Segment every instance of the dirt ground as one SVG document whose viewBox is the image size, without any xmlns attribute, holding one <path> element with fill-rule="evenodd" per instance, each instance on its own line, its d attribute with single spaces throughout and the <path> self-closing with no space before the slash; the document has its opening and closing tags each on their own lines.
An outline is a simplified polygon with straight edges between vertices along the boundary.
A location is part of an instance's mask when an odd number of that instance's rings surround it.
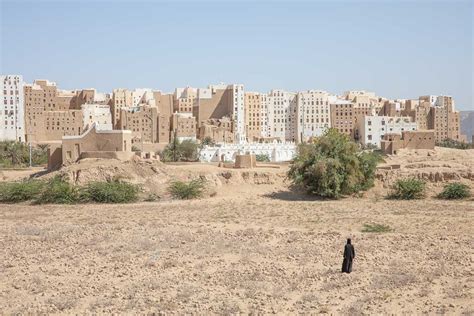
<svg viewBox="0 0 474 316">
<path fill-rule="evenodd" d="M 417 201 L 388 201 L 377 196 L 329 201 L 314 200 L 290 191 L 281 184 L 249 184 L 235 183 L 221 186 L 215 197 L 192 201 L 165 201 L 124 205 L 84 205 L 62 206 L 0 205 L 0 309 L 2 314 L 75 313 L 139 313 L 194 314 L 279 313 L 380 314 L 425 313 L 474 314 L 473 223 L 474 201 L 449 202 L 432 199 Z M 356 252 L 353 274 L 341 274 L 342 252 L 346 237 L 352 237 Z M 363 224 L 388 224 L 393 231 L 382 233 L 362 233 Z"/>
<path fill-rule="evenodd" d="M 461 181 L 474 188 L 474 150 L 465 151 L 438 148 L 433 151 L 409 151 L 387 157 L 377 174 L 376 186 L 361 197 L 352 197 L 337 201 L 321 201 L 290 191 L 285 180 L 286 165 L 248 170 L 223 169 L 214 165 L 198 164 L 167 165 L 150 161 L 85 160 L 50 174 L 38 170 L 0 170 L 0 181 L 9 181 L 35 174 L 47 178 L 58 174 L 79 185 L 92 181 L 119 179 L 140 185 L 145 194 L 156 194 L 160 201 L 122 205 L 0 205 L 0 314 L 72 314 L 97 313 L 144 314 L 149 313 L 182 314 L 293 313 L 364 314 L 474 314 L 474 237 L 474 200 L 443 201 L 433 198 L 447 181 Z M 384 198 L 393 182 L 402 177 L 416 177 L 428 181 L 428 198 L 420 201 L 391 201 Z M 205 199 L 190 201 L 173 201 L 166 194 L 167 183 L 175 179 L 188 180 L 196 177 L 205 178 L 210 189 Z M 352 237 L 356 252 L 353 274 L 341 274 L 342 252 L 346 237 Z M 390 231 L 381 233 L 362 232 L 365 224 L 389 225 Z"/>
</svg>

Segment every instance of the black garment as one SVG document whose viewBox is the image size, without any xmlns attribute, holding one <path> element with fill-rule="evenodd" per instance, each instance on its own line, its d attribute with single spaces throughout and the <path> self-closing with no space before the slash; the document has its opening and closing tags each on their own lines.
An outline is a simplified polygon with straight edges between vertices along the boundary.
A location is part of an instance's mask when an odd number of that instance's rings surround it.
<svg viewBox="0 0 474 316">
<path fill-rule="evenodd" d="M 342 272 L 350 273 L 352 270 L 352 262 L 355 257 L 355 251 L 353 246 L 350 242 L 350 240 L 347 241 L 349 242 L 345 245 L 344 252 L 344 258 L 342 266 Z"/>
</svg>

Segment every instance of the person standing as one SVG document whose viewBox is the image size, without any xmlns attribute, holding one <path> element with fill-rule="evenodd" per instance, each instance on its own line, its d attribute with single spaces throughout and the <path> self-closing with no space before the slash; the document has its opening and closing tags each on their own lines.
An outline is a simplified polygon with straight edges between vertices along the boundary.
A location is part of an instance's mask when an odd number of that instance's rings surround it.
<svg viewBox="0 0 474 316">
<path fill-rule="evenodd" d="M 353 260 L 355 257 L 355 252 L 354 247 L 351 243 L 351 239 L 349 237 L 346 244 L 344 248 L 344 253 L 343 258 L 344 256 L 342 267 L 342 272 L 349 273 L 351 273 L 352 269 L 352 264 Z"/>
</svg>

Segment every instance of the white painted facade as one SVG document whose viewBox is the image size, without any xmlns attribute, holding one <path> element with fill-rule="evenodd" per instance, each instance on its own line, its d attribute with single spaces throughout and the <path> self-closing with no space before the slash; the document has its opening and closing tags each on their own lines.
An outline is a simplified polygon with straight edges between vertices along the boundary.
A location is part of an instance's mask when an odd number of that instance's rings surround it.
<svg viewBox="0 0 474 316">
<path fill-rule="evenodd" d="M 153 93 L 154 92 L 150 89 L 142 88 L 138 88 L 132 91 L 132 106 L 135 107 L 141 104 L 155 105 Z"/>
<path fill-rule="evenodd" d="M 209 88 L 199 88 L 197 92 L 197 99 L 211 99 L 212 97 L 212 90 Z"/>
<path fill-rule="evenodd" d="M 233 118 L 236 125 L 234 136 L 235 138 L 235 143 L 240 144 L 246 142 L 246 134 L 245 117 L 244 94 L 244 86 L 241 84 L 233 84 L 231 86 L 233 93 Z"/>
<path fill-rule="evenodd" d="M 297 126 L 296 121 L 297 115 L 296 111 L 297 101 L 297 95 L 298 94 L 281 90 L 271 90 L 267 97 L 267 113 L 268 131 L 269 137 L 274 137 L 278 138 L 282 141 L 289 141 L 294 142 L 297 138 Z"/>
<path fill-rule="evenodd" d="M 349 100 L 353 100 L 355 97 L 360 96 L 365 96 L 369 98 L 370 99 L 376 99 L 377 97 L 374 92 L 370 92 L 363 90 L 353 90 L 349 91 L 345 91 L 343 95 L 343 98 Z"/>
<path fill-rule="evenodd" d="M 24 95 L 23 89 L 24 85 L 22 76 L 16 75 L 0 75 L 0 141 L 4 141 L 6 140 L 24 142 L 25 140 Z"/>
<path fill-rule="evenodd" d="M 380 148 L 380 142 L 385 134 L 400 134 L 404 131 L 413 131 L 417 130 L 417 122 L 412 122 L 410 117 L 400 117 L 378 116 L 366 116 L 359 123 L 360 140 L 363 145 L 374 145 Z"/>
<path fill-rule="evenodd" d="M 268 121 L 268 110 L 269 106 L 268 101 L 268 95 L 266 94 L 260 94 L 261 106 L 260 116 L 261 120 L 260 119 L 261 132 L 261 136 L 264 137 L 270 137 L 270 133 Z"/>
<path fill-rule="evenodd" d="M 298 93 L 297 102 L 297 132 L 299 141 L 307 141 L 309 138 L 323 135 L 326 130 L 331 127 L 330 106 L 330 95 L 325 91 L 320 91 L 311 90 Z"/>
<path fill-rule="evenodd" d="M 197 94 L 197 88 L 193 88 L 188 86 L 189 87 L 181 88 L 176 88 L 175 91 L 175 99 L 189 98 L 192 97 L 194 98 Z"/>
<path fill-rule="evenodd" d="M 235 161 L 236 155 L 249 153 L 252 154 L 264 154 L 269 156 L 272 162 L 290 161 L 296 156 L 296 147 L 295 143 L 281 143 L 276 141 L 272 143 L 256 143 L 234 144 L 222 144 L 215 146 L 207 146 L 203 148 L 200 154 L 200 161 L 205 162 Z"/>
<path fill-rule="evenodd" d="M 83 115 L 84 130 L 88 130 L 90 128 L 95 124 L 97 130 L 112 130 L 113 128 L 112 123 L 112 119 L 111 110 L 109 105 L 99 104 L 83 104 L 81 107 Z"/>
</svg>

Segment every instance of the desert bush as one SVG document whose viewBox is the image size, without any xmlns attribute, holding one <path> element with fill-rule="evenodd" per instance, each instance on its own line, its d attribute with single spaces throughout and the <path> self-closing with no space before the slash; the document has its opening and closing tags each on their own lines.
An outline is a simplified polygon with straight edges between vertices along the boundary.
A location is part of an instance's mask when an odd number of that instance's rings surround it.
<svg viewBox="0 0 474 316">
<path fill-rule="evenodd" d="M 38 196 L 45 185 L 44 181 L 32 180 L 20 182 L 6 182 L 0 183 L 0 202 L 7 203 L 16 203 L 26 201 L 34 200 Z"/>
<path fill-rule="evenodd" d="M 439 198 L 444 199 L 462 199 L 467 198 L 471 195 L 469 186 L 468 185 L 456 182 L 457 183 L 452 183 L 445 185 L 443 190 L 438 196 Z"/>
<path fill-rule="evenodd" d="M 426 183 L 422 180 L 416 179 L 398 179 L 392 188 L 392 192 L 387 196 L 392 199 L 408 200 L 415 199 L 420 199 L 424 198 L 425 194 Z"/>
<path fill-rule="evenodd" d="M 81 191 L 81 201 L 88 201 L 100 203 L 127 203 L 136 201 L 138 198 L 139 189 L 138 186 L 128 183 L 117 181 L 110 182 L 92 182 L 83 187 Z"/>
<path fill-rule="evenodd" d="M 375 233 L 391 232 L 393 230 L 389 227 L 391 226 L 380 224 L 364 224 L 364 226 L 362 230 L 362 232 Z"/>
<path fill-rule="evenodd" d="M 256 161 L 259 162 L 270 162 L 270 158 L 268 154 L 257 154 L 256 157 Z"/>
<path fill-rule="evenodd" d="M 336 198 L 370 188 L 373 184 L 375 172 L 375 168 L 379 159 L 376 153 L 370 152 L 364 152 L 353 142 L 345 135 L 340 133 L 334 129 L 329 129 L 324 135 L 315 139 L 312 143 L 300 145 L 296 156 L 292 162 L 287 176 L 292 180 L 294 184 L 305 189 L 308 193 L 329 198 Z"/>
<path fill-rule="evenodd" d="M 193 199 L 198 198 L 202 196 L 204 192 L 205 184 L 203 180 L 199 179 L 195 179 L 187 183 L 182 181 L 175 181 L 171 183 L 168 189 L 171 194 L 174 198 L 181 199 Z"/>
<path fill-rule="evenodd" d="M 35 203 L 40 204 L 72 204 L 78 202 L 79 198 L 79 193 L 78 188 L 59 177 L 55 177 L 50 180 L 46 184 L 34 201 Z"/>
</svg>

